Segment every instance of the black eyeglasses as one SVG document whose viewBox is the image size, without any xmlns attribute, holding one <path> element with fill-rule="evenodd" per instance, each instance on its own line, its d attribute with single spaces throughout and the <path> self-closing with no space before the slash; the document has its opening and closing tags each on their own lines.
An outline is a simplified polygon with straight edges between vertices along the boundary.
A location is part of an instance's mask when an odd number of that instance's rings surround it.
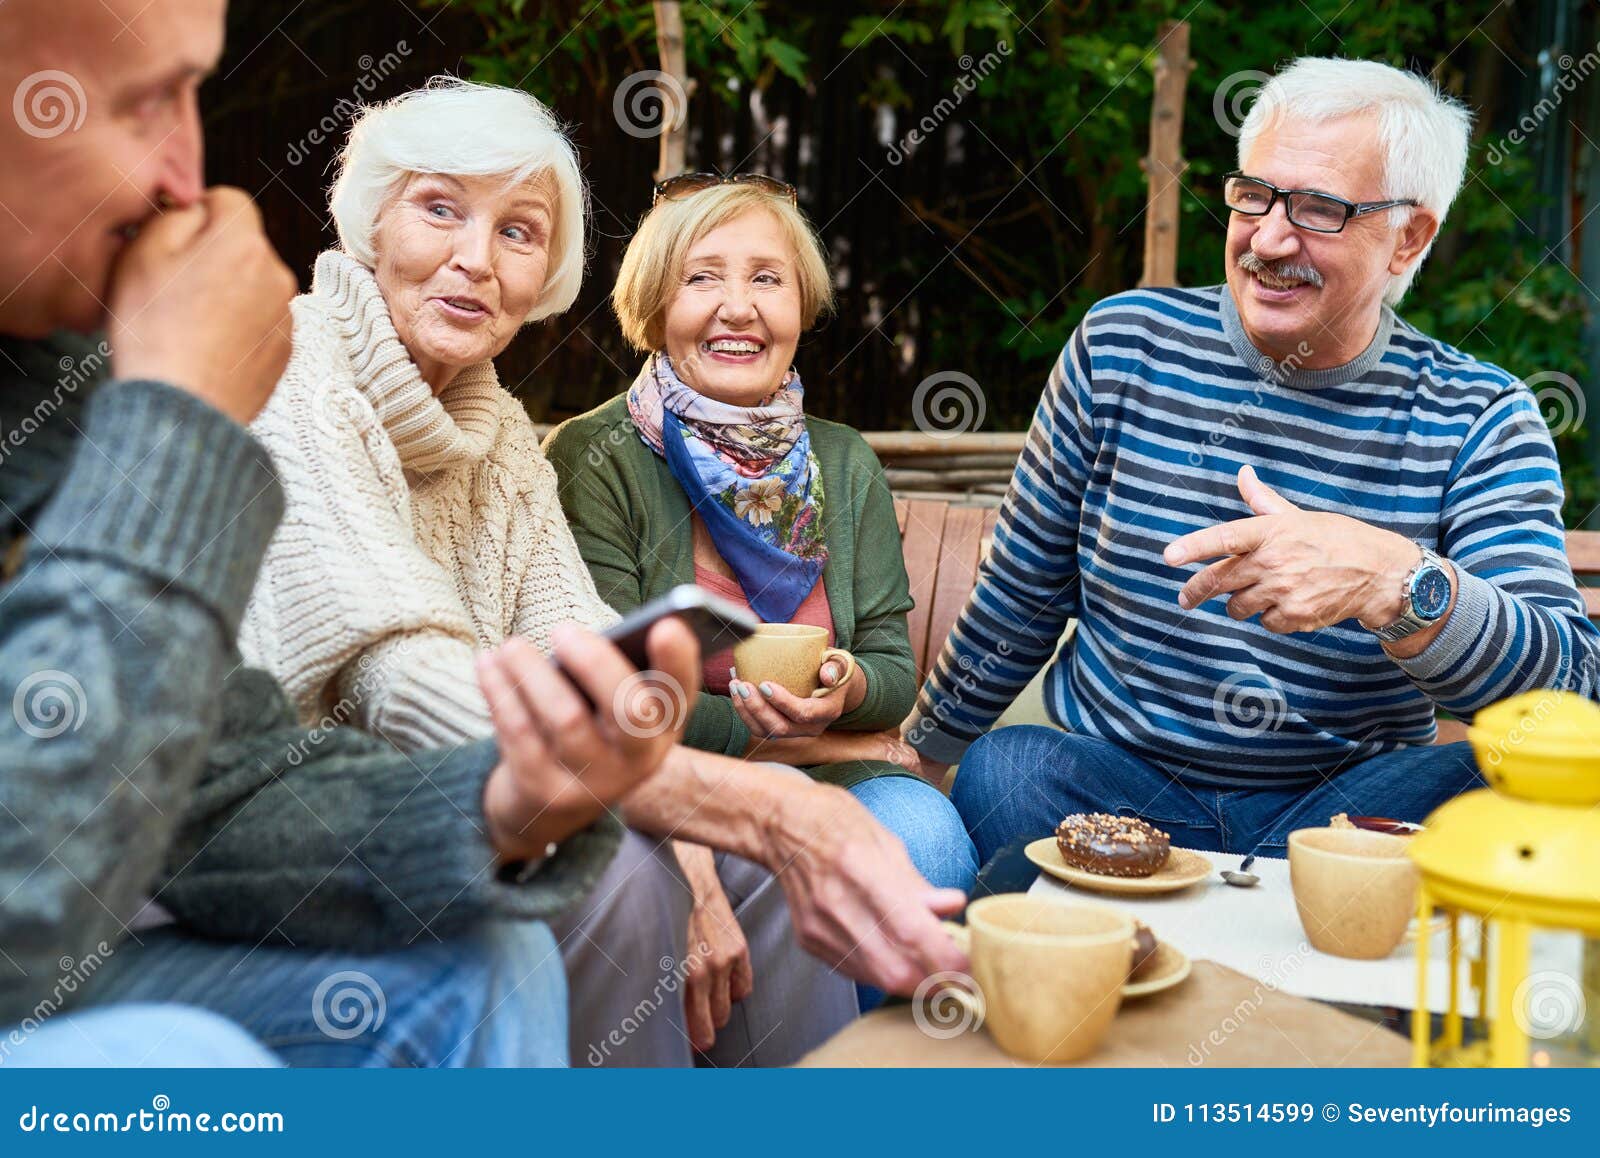
<svg viewBox="0 0 1600 1158">
<path fill-rule="evenodd" d="M 764 174 L 754 173 L 743 173 L 728 175 L 712 171 L 688 172 L 663 180 L 655 185 L 652 206 L 664 199 L 680 199 L 723 184 L 749 185 L 775 196 L 783 197 L 797 207 L 798 198 L 795 186 Z"/>
<path fill-rule="evenodd" d="M 1356 203 L 1329 194 L 1309 190 L 1283 189 L 1261 179 L 1235 172 L 1225 175 L 1224 202 L 1231 211 L 1251 216 L 1262 216 L 1269 213 L 1280 196 L 1285 201 L 1288 220 L 1298 227 L 1321 233 L 1339 233 L 1352 218 L 1395 207 L 1421 205 L 1417 199 L 1406 199 Z"/>
</svg>

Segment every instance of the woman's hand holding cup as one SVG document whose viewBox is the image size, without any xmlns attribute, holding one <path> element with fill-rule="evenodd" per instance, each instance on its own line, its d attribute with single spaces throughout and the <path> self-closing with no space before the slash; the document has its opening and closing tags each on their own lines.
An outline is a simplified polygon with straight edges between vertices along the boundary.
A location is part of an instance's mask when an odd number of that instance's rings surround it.
<svg viewBox="0 0 1600 1158">
<path fill-rule="evenodd" d="M 740 679 L 737 667 L 731 669 L 729 693 L 736 712 L 754 737 L 765 740 L 814 737 L 825 731 L 865 695 L 865 675 L 849 652 L 834 647 L 822 651 L 815 678 L 818 687 L 807 696 L 799 696 L 776 678 L 764 678 L 755 682 Z"/>
</svg>

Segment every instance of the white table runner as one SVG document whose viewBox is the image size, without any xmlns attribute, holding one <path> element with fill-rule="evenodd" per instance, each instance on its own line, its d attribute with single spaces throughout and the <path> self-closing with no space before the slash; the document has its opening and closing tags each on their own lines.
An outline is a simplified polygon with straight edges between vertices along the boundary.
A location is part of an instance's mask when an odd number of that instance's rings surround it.
<svg viewBox="0 0 1600 1158">
<path fill-rule="evenodd" d="M 1252 889 L 1229 887 L 1217 874 L 1187 889 L 1156 895 L 1115 895 L 1090 892 L 1042 873 L 1030 890 L 1031 895 L 1082 903 L 1111 904 L 1131 912 L 1161 940 L 1169 941 L 1193 959 L 1212 960 L 1261 980 L 1266 988 L 1320 1000 L 1412 1009 L 1416 1003 L 1417 985 L 1415 945 L 1408 937 L 1386 960 L 1359 961 L 1333 957 L 1310 947 L 1296 912 L 1286 860 L 1259 856 L 1252 869 L 1262 880 Z M 1429 1008 L 1442 1013 L 1447 1006 L 1448 939 L 1442 928 L 1435 932 L 1429 956 Z M 1238 868 L 1242 856 L 1204 852 L 1218 870 Z M 1475 1015 L 1476 1001 L 1462 971 L 1462 1005 L 1464 1014 Z M 1462 922 L 1467 947 L 1475 946 L 1476 927 Z"/>
</svg>

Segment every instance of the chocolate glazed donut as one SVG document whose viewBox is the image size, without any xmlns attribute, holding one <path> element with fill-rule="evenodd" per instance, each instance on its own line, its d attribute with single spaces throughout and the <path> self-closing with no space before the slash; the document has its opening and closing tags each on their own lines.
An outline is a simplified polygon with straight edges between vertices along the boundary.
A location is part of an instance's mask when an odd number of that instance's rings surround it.
<svg viewBox="0 0 1600 1158">
<path fill-rule="evenodd" d="M 1170 851 L 1170 835 L 1139 819 L 1100 813 L 1070 815 L 1061 822 L 1056 831 L 1057 844 L 1063 858 L 1068 865 L 1096 874 L 1119 877 L 1147 877 L 1158 871 L 1167 861 Z"/>
<path fill-rule="evenodd" d="M 1136 922 L 1131 957 L 1129 976 L 1129 982 L 1142 980 L 1141 975 L 1147 973 L 1155 963 L 1159 944 L 1150 929 L 1142 923 Z"/>
</svg>

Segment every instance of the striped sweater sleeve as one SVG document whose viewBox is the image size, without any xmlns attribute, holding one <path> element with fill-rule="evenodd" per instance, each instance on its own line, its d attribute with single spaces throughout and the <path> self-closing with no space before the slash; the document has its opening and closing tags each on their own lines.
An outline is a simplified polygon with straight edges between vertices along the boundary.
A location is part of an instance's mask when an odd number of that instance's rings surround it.
<svg viewBox="0 0 1600 1158">
<path fill-rule="evenodd" d="M 902 731 L 908 741 L 923 755 L 946 764 L 958 761 L 968 745 L 985 732 L 1050 658 L 1067 623 L 1078 612 L 1078 547 L 1081 503 L 1097 446 L 1092 409 L 1092 376 L 1085 318 L 1053 367 L 1001 508 L 989 556 L 981 566 L 975 588 L 954 625 Z"/>
<path fill-rule="evenodd" d="M 1526 387 L 1518 383 L 1493 401 L 1474 424 L 1449 475 L 1442 509 L 1440 550 L 1457 568 L 1458 586 L 1455 605 L 1441 633 L 1417 656 L 1397 662 L 1420 690 L 1455 715 L 1469 718 L 1473 712 L 1514 694 L 1542 688 L 1564 688 L 1593 699 L 1600 695 L 1600 632 L 1588 618 L 1566 557 L 1561 510 L 1563 495 L 1559 459 L 1536 403 Z"/>
</svg>

